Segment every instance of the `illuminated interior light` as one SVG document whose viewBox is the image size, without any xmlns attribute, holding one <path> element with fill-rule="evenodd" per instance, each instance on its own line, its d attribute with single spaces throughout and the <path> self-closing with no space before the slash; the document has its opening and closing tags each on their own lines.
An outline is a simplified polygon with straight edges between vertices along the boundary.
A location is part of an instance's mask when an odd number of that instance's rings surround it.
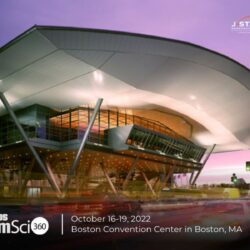
<svg viewBox="0 0 250 250">
<path fill-rule="evenodd" d="M 19 140 L 14 143 L 20 143 L 24 141 L 21 140 Z"/>
<path fill-rule="evenodd" d="M 103 75 L 101 71 L 96 70 L 96 71 L 93 72 L 94 78 L 97 83 L 102 84 L 103 84 Z"/>
<path fill-rule="evenodd" d="M 165 153 L 160 150 L 156 150 L 159 154 L 163 155 L 167 155 Z M 153 158 L 156 159 L 158 158 Z"/>
<path fill-rule="evenodd" d="M 146 150 L 144 148 L 139 145 L 136 145 L 137 148 L 141 150 Z"/>
<path fill-rule="evenodd" d="M 192 100 L 196 100 L 198 98 L 196 96 L 191 94 L 190 96 L 189 94 L 189 99 Z"/>
<path fill-rule="evenodd" d="M 197 162 L 195 159 L 191 158 L 188 159 L 191 160 L 193 162 Z"/>
</svg>

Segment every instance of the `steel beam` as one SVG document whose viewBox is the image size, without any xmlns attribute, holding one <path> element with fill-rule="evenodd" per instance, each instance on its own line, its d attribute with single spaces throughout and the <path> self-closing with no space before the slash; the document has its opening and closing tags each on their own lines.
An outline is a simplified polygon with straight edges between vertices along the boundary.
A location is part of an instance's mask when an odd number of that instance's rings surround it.
<svg viewBox="0 0 250 250">
<path fill-rule="evenodd" d="M 108 174 L 102 162 L 101 161 L 100 165 L 103 172 L 112 190 L 114 194 L 117 194 L 117 191 L 115 187 Z"/>
<path fill-rule="evenodd" d="M 47 166 L 48 172 L 49 174 L 51 179 L 52 179 L 56 186 L 57 190 L 59 190 L 60 194 L 61 192 L 59 185 L 58 185 L 54 174 L 51 168 L 51 166 L 48 160 L 45 160 L 46 168 Z"/>
<path fill-rule="evenodd" d="M 153 189 L 158 191 L 159 193 L 162 188 L 165 182 L 166 176 L 166 168 L 164 167 L 162 167 L 162 173 L 159 173 L 158 177 L 157 175 L 157 179 L 153 185 L 152 184 Z M 163 179 L 161 175 L 165 175 L 163 177 Z M 159 185 L 158 184 L 157 186 L 158 182 L 160 182 Z"/>
<path fill-rule="evenodd" d="M 166 184 L 171 176 L 172 177 L 174 170 L 174 166 L 171 166 L 167 175 L 164 181 Z"/>
<path fill-rule="evenodd" d="M 132 164 L 132 165 L 123 183 L 123 191 L 127 185 L 129 180 L 131 176 L 135 170 L 136 169 L 136 165 L 139 159 L 139 157 L 137 156 Z"/>
<path fill-rule="evenodd" d="M 152 187 L 152 186 L 148 179 L 146 175 L 143 171 L 140 171 L 147 185 L 151 191 L 154 197 L 155 196 L 156 198 L 156 194 L 153 188 Z"/>
<path fill-rule="evenodd" d="M 59 193 L 60 193 L 60 190 L 58 190 L 56 185 L 54 181 L 51 178 L 46 167 L 41 159 L 39 155 L 33 146 L 30 142 L 23 128 L 19 122 L 9 103 L 4 94 L 0 92 L 0 98 L 8 113 L 11 117 L 13 121 L 18 129 L 20 133 L 30 150 L 37 162 L 42 171 L 44 172 L 53 190 Z"/>
<path fill-rule="evenodd" d="M 194 174 L 195 171 L 192 171 L 189 181 L 190 186 L 192 183 L 192 181 Z"/>
<path fill-rule="evenodd" d="M 195 185 L 195 183 L 204 167 L 209 158 L 213 151 L 216 145 L 217 144 L 214 144 L 207 156 L 202 164 L 201 168 L 200 169 L 196 175 L 193 181 L 192 180 L 192 185 Z"/>
<path fill-rule="evenodd" d="M 161 192 L 161 189 L 165 187 L 163 186 L 167 184 L 167 182 L 172 175 L 174 171 L 174 166 L 170 166 L 169 169 L 168 173 L 165 177 L 163 181 L 163 183 L 161 183 L 160 187 L 159 192 Z"/>
<path fill-rule="evenodd" d="M 71 179 L 73 176 L 75 172 L 80 160 L 80 156 L 84 148 L 87 141 L 88 137 L 97 115 L 100 109 L 101 103 L 102 105 L 103 99 L 101 98 L 99 98 L 97 102 L 93 113 L 91 117 L 87 128 L 82 139 L 81 143 L 75 158 L 71 167 L 68 172 L 68 175 L 63 188 L 64 192 L 67 192 Z"/>
<path fill-rule="evenodd" d="M 158 175 L 152 187 L 155 189 L 155 188 L 157 184 L 160 180 L 160 179 Z"/>
</svg>

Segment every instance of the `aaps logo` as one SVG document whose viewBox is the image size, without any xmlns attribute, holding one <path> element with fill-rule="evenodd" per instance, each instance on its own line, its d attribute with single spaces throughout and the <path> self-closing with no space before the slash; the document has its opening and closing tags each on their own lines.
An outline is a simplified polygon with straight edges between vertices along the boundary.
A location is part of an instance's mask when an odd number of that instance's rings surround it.
<svg viewBox="0 0 250 250">
<path fill-rule="evenodd" d="M 240 33 L 250 33 L 250 16 L 247 16 L 243 17 L 236 21 L 235 20 L 231 26 L 232 31 Z"/>
<path fill-rule="evenodd" d="M 15 220 L 9 221 L 8 218 L 8 214 L 0 214 L 0 234 L 19 234 L 17 233 L 25 234 L 29 234 L 32 232 L 35 234 L 39 235 L 43 235 L 44 234 L 48 231 L 49 227 L 49 223 L 48 222 L 45 218 L 41 217 L 37 217 L 32 220 L 33 221 L 28 220 L 25 222 L 20 222 L 19 220 Z"/>
</svg>

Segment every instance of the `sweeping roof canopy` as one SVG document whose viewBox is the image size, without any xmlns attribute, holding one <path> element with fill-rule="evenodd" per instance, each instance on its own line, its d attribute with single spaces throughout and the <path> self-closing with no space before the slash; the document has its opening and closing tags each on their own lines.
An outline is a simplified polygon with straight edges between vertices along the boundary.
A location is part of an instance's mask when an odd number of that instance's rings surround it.
<svg viewBox="0 0 250 250">
<path fill-rule="evenodd" d="M 150 36 L 120 32 L 62 27 L 34 26 L 10 42 L 0 49 L 0 91 L 4 92 L 14 110 L 36 103 L 59 109 L 88 104 L 94 104 L 98 97 L 103 97 L 105 106 L 128 108 L 143 108 L 149 106 L 153 106 L 167 109 L 190 118 L 203 126 L 205 131 L 193 134 L 193 139 L 203 145 L 217 144 L 217 151 L 227 151 L 250 148 L 250 118 L 249 114 L 250 102 L 250 72 L 248 68 L 225 56 L 202 47 L 181 41 Z M 0 104 L 0 114 L 6 113 L 4 107 Z"/>
</svg>

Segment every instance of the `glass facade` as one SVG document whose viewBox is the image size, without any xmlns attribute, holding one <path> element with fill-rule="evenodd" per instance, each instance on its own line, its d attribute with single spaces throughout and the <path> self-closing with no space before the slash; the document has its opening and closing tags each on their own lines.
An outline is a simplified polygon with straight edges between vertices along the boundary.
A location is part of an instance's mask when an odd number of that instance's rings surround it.
<svg viewBox="0 0 250 250">
<path fill-rule="evenodd" d="M 86 107 L 79 107 L 60 112 L 38 105 L 34 105 L 16 112 L 18 118 L 29 138 L 37 138 L 61 142 L 82 138 L 91 116 L 93 112 L 93 109 Z M 88 139 L 91 142 L 102 144 L 106 144 L 105 137 L 105 131 L 111 128 L 128 125 L 136 125 L 159 133 L 164 134 L 177 139 L 186 140 L 184 137 L 182 137 L 172 130 L 159 122 L 150 120 L 145 118 L 112 110 L 100 110 L 96 118 Z M 22 140 L 21 136 L 12 120 L 7 116 L 2 116 L 0 123 L 0 145 L 11 144 Z"/>
<path fill-rule="evenodd" d="M 183 159 L 199 162 L 205 153 L 205 149 L 194 144 L 185 139 L 181 138 L 177 138 L 171 137 L 167 135 L 151 131 L 138 126 L 134 126 L 127 140 L 127 144 L 134 146 L 138 148 L 146 149 L 159 152 L 158 153 Z"/>
</svg>

